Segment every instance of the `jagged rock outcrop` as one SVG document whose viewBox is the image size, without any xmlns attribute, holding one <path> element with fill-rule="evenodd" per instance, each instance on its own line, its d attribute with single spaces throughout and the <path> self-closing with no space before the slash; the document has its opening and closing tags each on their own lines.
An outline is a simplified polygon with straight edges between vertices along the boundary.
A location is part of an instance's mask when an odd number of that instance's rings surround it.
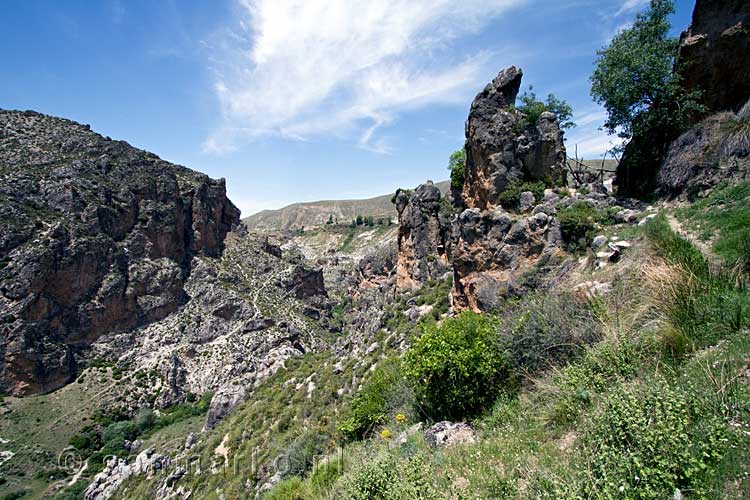
<svg viewBox="0 0 750 500">
<path fill-rule="evenodd" d="M 750 180 L 750 143 L 739 125 L 743 121 L 750 120 L 750 99 L 737 114 L 730 112 L 718 113 L 710 116 L 683 134 L 671 144 L 665 161 L 659 171 L 657 180 L 659 194 L 668 197 L 692 200 L 729 179 L 736 181 Z"/>
<path fill-rule="evenodd" d="M 501 298 L 512 292 L 517 280 L 535 265 L 543 255 L 549 256 L 558 250 L 561 239 L 560 229 L 554 217 L 556 212 L 551 203 L 536 206 L 530 216 L 514 216 L 500 208 L 484 211 L 475 208 L 466 210 L 453 220 L 450 246 L 454 277 L 452 296 L 453 307 L 457 310 L 470 309 L 479 312 L 492 310 L 498 306 Z"/>
<path fill-rule="evenodd" d="M 449 269 L 445 242 L 448 225 L 447 219 L 441 214 L 441 192 L 430 180 L 428 182 L 419 186 L 413 191 L 398 190 L 395 199 L 399 224 L 397 240 L 398 247 L 397 264 L 397 286 L 401 289 L 410 289 L 419 288 L 426 280 L 443 275 Z"/>
<path fill-rule="evenodd" d="M 689 89 L 699 89 L 703 91 L 702 101 L 710 111 L 737 111 L 750 96 L 750 3 L 745 0 L 697 0 L 695 6 L 690 27 L 681 35 L 676 67 L 682 77 L 682 84 Z"/>
<path fill-rule="evenodd" d="M 525 116 L 513 107 L 521 84 L 522 70 L 511 66 L 503 71 L 477 95 L 472 104 L 465 128 L 466 140 L 466 172 L 462 196 L 463 204 L 469 208 L 489 209 L 497 205 L 497 198 L 513 180 L 543 180 L 556 184 L 564 183 L 566 176 L 565 164 L 566 154 L 563 142 L 563 134 L 553 113 L 543 113 L 537 123 L 528 123 Z"/>
<path fill-rule="evenodd" d="M 107 332 L 123 331 L 164 318 L 189 300 L 183 287 L 191 271 L 191 261 L 195 255 L 219 256 L 225 236 L 239 221 L 239 210 L 227 199 L 224 180 L 213 180 L 202 174 L 164 161 L 155 155 L 96 134 L 85 125 L 32 112 L 0 111 L 0 336 L 0 391 L 18 394 L 46 392 L 66 384 L 75 373 L 79 351 Z"/>
<path fill-rule="evenodd" d="M 206 418 L 205 429 L 211 429 L 235 408 L 243 402 L 244 402 L 247 395 L 247 389 L 244 384 L 237 383 L 224 386 L 219 389 L 213 397 L 210 403 Z"/>
</svg>

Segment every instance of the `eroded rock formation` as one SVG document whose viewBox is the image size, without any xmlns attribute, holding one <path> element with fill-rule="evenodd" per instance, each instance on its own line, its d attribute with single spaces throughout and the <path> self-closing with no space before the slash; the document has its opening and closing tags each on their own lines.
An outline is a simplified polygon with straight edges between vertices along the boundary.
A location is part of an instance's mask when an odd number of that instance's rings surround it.
<svg viewBox="0 0 750 500">
<path fill-rule="evenodd" d="M 513 180 L 542 180 L 556 184 L 564 183 L 566 174 L 565 165 L 566 154 L 563 142 L 563 134 L 553 113 L 543 113 L 537 123 L 529 123 L 526 117 L 514 107 L 521 83 L 523 71 L 512 66 L 504 70 L 475 97 L 465 126 L 466 142 L 466 174 L 462 196 L 464 205 L 469 208 L 489 209 L 497 205 L 497 198 Z"/>
<path fill-rule="evenodd" d="M 224 180 L 213 180 L 202 174 L 161 160 L 155 155 L 91 132 L 89 126 L 32 112 L 0 111 L 0 322 L 0 391 L 21 394 L 50 391 L 68 382 L 75 373 L 77 352 L 105 333 L 126 330 L 164 318 L 188 300 L 183 286 L 191 270 L 191 260 L 195 255 L 219 256 L 226 235 L 239 221 L 239 210 L 227 199 Z"/>
<path fill-rule="evenodd" d="M 399 226 L 397 240 L 398 244 L 397 267 L 397 285 L 399 289 L 410 289 L 419 288 L 426 280 L 441 276 L 449 269 L 445 241 L 449 222 L 441 212 L 441 192 L 430 180 L 428 182 L 419 186 L 413 191 L 397 190 L 395 202 L 398 213 Z"/>
<path fill-rule="evenodd" d="M 561 241 L 561 234 L 555 218 L 555 208 L 550 203 L 536 206 L 531 216 L 515 216 L 499 208 L 482 212 L 477 209 L 467 209 L 453 220 L 450 245 L 454 276 L 452 295 L 453 307 L 457 310 L 471 309 L 478 312 L 492 310 L 498 306 L 500 298 L 509 294 L 520 277 L 537 263 L 542 255 L 556 252 Z"/>
</svg>

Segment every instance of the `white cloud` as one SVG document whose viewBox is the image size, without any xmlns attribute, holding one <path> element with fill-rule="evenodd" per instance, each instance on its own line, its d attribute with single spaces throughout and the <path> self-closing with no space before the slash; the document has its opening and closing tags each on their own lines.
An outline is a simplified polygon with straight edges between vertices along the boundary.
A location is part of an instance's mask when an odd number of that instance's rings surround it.
<svg viewBox="0 0 750 500">
<path fill-rule="evenodd" d="M 240 0 L 240 29 L 229 34 L 220 44 L 227 50 L 214 58 L 223 62 L 217 66 L 216 93 L 221 103 L 224 119 L 223 126 L 208 137 L 204 144 L 205 152 L 228 151 L 239 143 L 269 134 L 301 139 L 324 133 L 359 138 L 354 141 L 363 148 L 383 153 L 391 151 L 386 138 L 379 137 L 380 129 L 392 123 L 401 111 L 436 103 L 464 102 L 468 88 L 473 91 L 490 54 L 481 53 L 462 59 L 451 57 L 450 46 L 459 38 L 479 30 L 494 17 L 526 0 L 316 0 Z"/>
<path fill-rule="evenodd" d="M 650 0 L 625 0 L 622 4 L 620 8 L 613 16 L 616 17 L 628 13 L 632 12 L 641 8 L 649 4 Z"/>
</svg>

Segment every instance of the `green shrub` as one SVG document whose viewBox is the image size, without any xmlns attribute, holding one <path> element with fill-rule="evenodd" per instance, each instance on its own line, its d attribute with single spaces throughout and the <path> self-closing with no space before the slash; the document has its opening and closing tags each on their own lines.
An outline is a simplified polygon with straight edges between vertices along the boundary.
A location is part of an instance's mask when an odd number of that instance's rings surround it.
<svg viewBox="0 0 750 500">
<path fill-rule="evenodd" d="M 589 247 L 595 235 L 597 227 L 595 222 L 596 210 L 589 204 L 585 202 L 576 202 L 571 207 L 560 209 L 557 214 L 557 220 L 561 230 L 563 241 L 567 249 L 572 252 L 584 250 Z"/>
<path fill-rule="evenodd" d="M 555 424 L 564 426 L 575 422 L 584 409 L 589 408 L 597 394 L 604 392 L 617 381 L 626 381 L 635 377 L 643 363 L 644 359 L 653 357 L 654 351 L 652 344 L 642 339 L 626 337 L 605 340 L 586 350 L 583 358 L 567 366 L 556 377 L 556 383 L 559 388 L 559 392 L 551 409 L 550 421 Z"/>
<path fill-rule="evenodd" d="M 414 384 L 422 411 L 435 418 L 459 419 L 476 415 L 491 405 L 500 393 L 515 390 L 517 386 L 507 354 L 503 349 L 496 331 L 497 326 L 491 318 L 471 312 L 465 312 L 456 317 L 449 318 L 440 326 L 426 322 L 422 327 L 422 335 L 416 339 L 405 355 L 405 373 Z"/>
<path fill-rule="evenodd" d="M 138 436 L 138 428 L 134 422 L 130 421 L 123 421 L 110 424 L 104 431 L 103 438 L 104 444 L 103 451 L 105 455 L 115 455 L 122 456 L 128 454 L 124 446 L 125 440 L 132 441 Z"/>
<path fill-rule="evenodd" d="M 350 500 L 436 500 L 444 497 L 437 494 L 431 484 L 432 473 L 425 458 L 420 454 L 416 454 L 410 457 L 399 459 L 391 453 L 381 451 L 376 457 L 361 464 L 354 470 L 342 478 L 342 495 L 333 498 L 346 498 Z"/>
<path fill-rule="evenodd" d="M 523 93 L 519 98 L 520 104 L 515 108 L 520 112 L 524 113 L 525 117 L 522 127 L 533 126 L 537 125 L 542 114 L 548 111 L 556 115 L 561 129 L 571 128 L 577 126 L 572 120 L 573 113 L 571 106 L 565 101 L 557 98 L 554 94 L 548 94 L 546 102 L 539 100 L 533 91 L 533 87 L 529 86 L 528 90 Z"/>
<path fill-rule="evenodd" d="M 397 460 L 390 453 L 380 453 L 377 457 L 364 463 L 350 475 L 345 476 L 344 490 L 348 499 L 353 500 L 389 500 L 397 498 L 400 492 L 398 483 L 396 479 L 399 473 Z"/>
<path fill-rule="evenodd" d="M 413 413 L 413 402 L 410 388 L 404 382 L 401 372 L 400 359 L 390 359 L 382 362 L 376 369 L 371 378 L 364 383 L 362 389 L 356 394 L 351 403 L 347 416 L 340 425 L 339 429 L 347 438 L 352 439 L 362 438 L 371 433 L 378 426 L 386 422 L 391 414 L 395 415 L 398 411 L 408 414 Z"/>
<path fill-rule="evenodd" d="M 319 465 L 314 468 L 309 481 L 311 487 L 318 495 L 322 496 L 329 491 L 333 485 L 343 472 L 344 468 L 343 459 L 337 458 L 328 461 Z"/>
<path fill-rule="evenodd" d="M 709 414 L 694 401 L 694 396 L 658 380 L 642 386 L 620 388 L 611 392 L 595 415 L 583 438 L 590 453 L 587 459 L 590 469 L 586 475 L 584 493 L 585 497 L 648 499 L 671 498 L 676 488 L 690 492 L 692 498 L 703 498 L 703 485 L 711 475 L 711 470 L 723 454 L 725 431 L 721 421 Z"/>
<path fill-rule="evenodd" d="M 85 459 L 87 457 L 92 453 L 100 449 L 103 443 L 101 437 L 95 428 L 91 426 L 86 426 L 77 434 L 70 439 L 69 444 L 82 454 Z"/>
<path fill-rule="evenodd" d="M 6 494 L 1 498 L 4 500 L 15 500 L 20 499 L 27 495 L 30 492 L 26 490 L 20 490 L 18 491 Z"/>
<path fill-rule="evenodd" d="M 521 193 L 528 191 L 533 193 L 537 202 L 539 202 L 543 199 L 545 187 L 545 183 L 541 181 L 533 182 L 523 182 L 517 179 L 515 179 L 510 182 L 506 188 L 498 197 L 498 201 L 501 206 L 507 209 L 514 209 L 518 207 Z"/>
<path fill-rule="evenodd" d="M 88 485 L 88 482 L 82 478 L 77 481 L 72 485 L 67 486 L 56 494 L 55 493 L 54 500 L 79 500 L 83 498 L 83 494 Z"/>
<path fill-rule="evenodd" d="M 289 467 L 287 474 L 302 476 L 314 466 L 315 460 L 326 452 L 329 439 L 328 435 L 319 429 L 304 429 L 288 447 L 285 454 L 286 455 Z"/>
</svg>

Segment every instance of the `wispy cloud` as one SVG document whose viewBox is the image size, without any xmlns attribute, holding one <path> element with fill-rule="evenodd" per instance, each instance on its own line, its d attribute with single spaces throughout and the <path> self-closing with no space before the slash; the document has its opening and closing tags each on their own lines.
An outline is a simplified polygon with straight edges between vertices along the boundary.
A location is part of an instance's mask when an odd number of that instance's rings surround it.
<svg viewBox="0 0 750 500">
<path fill-rule="evenodd" d="M 649 4 L 650 0 L 625 0 L 622 4 L 619 10 L 615 13 L 613 17 L 616 17 L 625 14 L 630 13 L 643 7 Z"/>
<path fill-rule="evenodd" d="M 206 139 L 203 150 L 211 152 L 225 151 L 240 143 L 270 134 L 293 138 L 305 138 L 325 133 L 352 138 L 359 147 L 381 153 L 389 153 L 391 149 L 386 138 L 380 136 L 382 129 L 396 120 L 400 112 L 429 104 L 463 102 L 468 89 L 475 87 L 490 54 L 481 52 L 457 58 L 449 50 L 459 38 L 478 31 L 492 19 L 525 0 L 351 0 L 239 0 L 240 24 L 221 44 L 228 50 L 214 58 L 223 62 L 218 66 L 215 90 L 222 107 L 224 124 Z"/>
</svg>

